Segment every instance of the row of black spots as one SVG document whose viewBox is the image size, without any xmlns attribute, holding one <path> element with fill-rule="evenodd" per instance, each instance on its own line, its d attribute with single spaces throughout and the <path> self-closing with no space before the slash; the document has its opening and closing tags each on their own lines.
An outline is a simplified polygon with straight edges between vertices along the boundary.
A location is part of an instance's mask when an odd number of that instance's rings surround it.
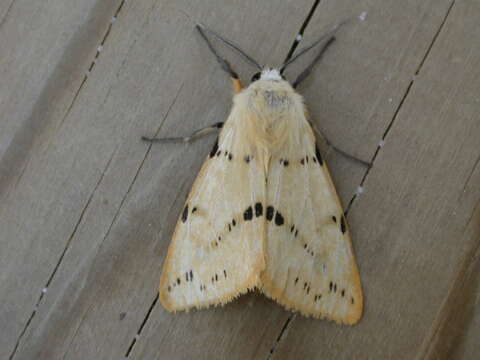
<svg viewBox="0 0 480 360">
<path fill-rule="evenodd" d="M 219 281 L 220 279 L 220 277 L 216 272 L 215 275 L 211 277 L 212 284 Z M 225 268 L 223 271 L 223 273 L 225 280 L 227 277 L 227 273 Z"/>
<path fill-rule="evenodd" d="M 346 225 L 345 218 L 342 214 L 340 224 L 340 229 L 343 235 L 346 231 Z"/>
<path fill-rule="evenodd" d="M 206 285 L 202 284 L 200 284 L 200 291 L 205 291 L 206 289 Z"/>
<path fill-rule="evenodd" d="M 323 159 L 320 152 L 318 147 L 316 143 L 315 150 L 316 159 L 318 160 L 318 161 L 321 167 L 322 165 L 323 167 Z M 314 162 L 316 162 L 315 160 L 315 156 L 314 158 Z"/>
<path fill-rule="evenodd" d="M 186 282 L 190 282 L 193 281 L 193 272 L 191 269 L 189 272 L 188 270 L 185 274 L 185 278 Z"/>
<path fill-rule="evenodd" d="M 218 136 L 211 151 L 209 155 L 210 158 L 212 158 L 215 156 L 219 157 L 222 153 L 222 150 L 219 149 L 218 140 Z M 233 154 L 225 150 L 224 152 L 224 156 L 229 160 L 231 161 L 233 158 Z"/>
<path fill-rule="evenodd" d="M 335 215 L 332 216 L 332 221 L 335 223 L 337 223 L 337 219 Z"/>
<path fill-rule="evenodd" d="M 337 284 L 332 282 L 333 281 L 330 281 L 329 285 L 329 289 L 331 293 L 332 292 L 336 293 L 337 291 Z"/>
<path fill-rule="evenodd" d="M 270 221 L 274 220 L 275 224 L 278 226 L 282 226 L 284 223 L 284 219 L 283 215 L 277 210 L 276 212 L 273 206 L 269 206 L 267 207 L 266 216 L 267 220 Z"/>
<path fill-rule="evenodd" d="M 218 238 L 217 239 L 212 241 L 212 247 L 214 248 L 218 247 L 220 243 L 223 239 L 222 236 L 218 236 Z"/>
<path fill-rule="evenodd" d="M 294 285 L 296 285 L 298 283 L 299 279 L 299 277 L 296 277 L 294 281 Z"/>
<path fill-rule="evenodd" d="M 244 159 L 245 163 L 249 164 L 252 158 L 250 155 L 245 155 Z"/>
<path fill-rule="evenodd" d="M 288 167 L 289 165 L 289 160 L 287 159 L 283 159 L 283 158 L 279 160 L 279 163 L 285 167 Z"/>
<path fill-rule="evenodd" d="M 169 285 L 167 289 L 169 293 L 170 292 L 171 292 L 173 288 L 177 286 L 178 284 L 178 287 L 181 283 L 181 279 L 178 277 L 174 282 Z"/>
<path fill-rule="evenodd" d="M 314 251 L 309 248 L 307 243 L 304 243 L 304 247 L 303 245 L 304 249 L 308 252 L 307 253 L 313 257 L 314 255 Z"/>
<path fill-rule="evenodd" d="M 321 299 L 322 295 L 323 294 L 316 294 L 314 297 L 314 302 L 316 302 Z"/>
<path fill-rule="evenodd" d="M 300 160 L 301 165 L 303 165 L 308 164 L 309 160 L 309 156 L 307 154 L 305 157 Z"/>
</svg>

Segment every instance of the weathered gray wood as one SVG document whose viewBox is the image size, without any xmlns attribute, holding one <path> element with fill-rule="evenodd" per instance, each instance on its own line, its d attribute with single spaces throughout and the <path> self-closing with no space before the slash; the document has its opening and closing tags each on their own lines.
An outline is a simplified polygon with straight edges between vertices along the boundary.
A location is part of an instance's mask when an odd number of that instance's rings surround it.
<svg viewBox="0 0 480 360">
<path fill-rule="evenodd" d="M 155 133 L 160 127 L 162 136 L 188 134 L 194 129 L 225 119 L 231 99 L 230 81 L 220 69 L 194 29 L 194 21 L 202 21 L 241 44 L 260 61 L 271 62 L 284 57 L 311 4 L 306 1 L 277 2 L 276 17 L 270 17 L 272 4 L 240 1 L 227 5 L 219 1 L 204 3 L 193 1 L 140 1 L 128 3 L 114 25 L 90 78 L 84 85 L 67 117 L 40 158 L 30 162 L 12 198 L 9 208 L 24 210 L 29 203 L 25 200 L 18 202 L 22 193 L 39 198 L 45 203 L 45 209 L 34 210 L 43 217 L 47 216 L 57 222 L 62 218 L 62 206 L 78 216 L 78 227 L 55 228 L 51 223 L 29 229 L 39 247 L 51 246 L 61 250 L 67 245 L 67 251 L 36 314 L 22 339 L 15 358 L 21 359 L 92 358 L 120 358 L 125 355 L 157 292 L 160 269 L 174 224 L 190 185 L 213 140 L 206 140 L 186 146 L 176 144 L 151 146 L 140 141 L 140 135 Z M 253 297 L 254 307 L 236 305 L 238 312 L 235 316 L 230 308 L 201 312 L 195 317 L 207 330 L 211 322 L 217 325 L 217 331 L 205 334 L 214 342 L 220 334 L 232 340 L 224 344 L 224 353 L 234 344 L 235 335 L 250 332 L 251 339 L 270 338 L 264 344 L 272 344 L 287 314 L 277 307 L 269 310 L 269 321 L 255 322 L 270 306 L 266 299 Z M 166 331 L 165 323 L 174 322 L 178 330 L 167 340 L 178 352 L 186 335 L 198 343 L 202 341 L 202 334 L 168 314 L 158 305 L 151 323 Z M 52 271 L 59 254 L 42 252 L 40 261 L 49 262 Z M 237 57 L 226 51 L 240 68 L 242 74 L 252 74 L 253 70 L 242 64 Z M 257 349 L 256 343 L 244 343 L 244 353 L 254 353 Z M 19 232 L 18 226 L 12 222 L 11 233 Z M 36 266 L 24 267 L 24 271 L 36 271 Z M 212 354 L 220 350 L 211 347 L 207 350 Z M 264 345 L 261 354 L 269 351 L 268 345 Z M 185 354 L 198 350 L 185 348 Z M 258 18 L 266 19 L 258 24 Z"/>
<path fill-rule="evenodd" d="M 337 39 L 317 66 L 314 74 L 300 86 L 299 91 L 303 93 L 314 120 L 338 146 L 364 160 L 371 160 L 384 133 L 401 103 L 402 99 L 450 5 L 451 0 L 425 1 L 368 0 L 359 2 L 341 1 L 321 1 L 299 47 L 300 48 L 316 39 L 334 24 L 348 20 L 336 33 Z M 332 152 L 327 155 L 337 188 L 344 203 L 349 203 L 365 172 L 365 167 L 347 160 L 338 154 Z M 309 60 L 307 56 L 303 62 L 293 66 L 291 72 L 295 73 Z M 365 12 L 363 21 L 358 17 Z"/>
<path fill-rule="evenodd" d="M 480 188 L 479 149 L 480 125 L 478 115 L 480 108 L 480 49 L 470 45 L 480 40 L 480 5 L 473 0 L 455 3 L 439 36 L 416 79 L 387 137 L 387 143 L 380 152 L 366 180 L 367 192 L 355 202 L 351 212 L 351 224 L 356 234 L 356 246 L 365 290 L 366 304 L 364 319 L 354 328 L 339 327 L 329 323 L 297 318 L 282 340 L 274 355 L 275 359 L 304 358 L 432 359 L 443 358 L 473 359 L 478 357 L 478 308 L 474 309 L 478 287 L 478 277 L 474 270 L 478 268 Z"/>
<path fill-rule="evenodd" d="M 1 59 L 0 184 L 0 273 L 1 319 L 11 333 L 2 332 L 0 357 L 8 357 L 43 288 L 53 278 L 15 353 L 15 359 L 98 358 L 123 358 L 141 328 L 129 357 L 138 359 L 243 358 L 266 359 L 289 314 L 259 294 L 249 294 L 224 307 L 172 315 L 154 302 L 161 266 L 181 205 L 213 139 L 189 145 L 170 144 L 151 147 L 139 141 L 141 135 L 155 133 L 178 136 L 225 118 L 231 101 L 230 84 L 192 28 L 195 21 L 202 21 L 233 40 L 260 61 L 278 65 L 311 7 L 311 1 L 245 2 L 144 0 L 125 3 L 91 75 L 78 92 L 83 74 L 119 2 L 54 3 L 52 8 L 20 0 L 0 7 L 0 49 L 8 45 L 12 52 Z M 366 1 L 355 3 L 321 1 L 306 31 L 304 44 L 317 37 L 328 25 L 367 10 L 367 20 L 345 26 L 311 78 L 299 89 L 305 96 L 313 117 L 339 146 L 363 158 L 370 158 L 392 118 L 396 120 L 365 184 L 366 193 L 354 202 L 351 223 L 366 295 L 366 317 L 354 329 L 297 317 L 291 322 L 274 353 L 275 358 L 475 358 L 479 349 L 478 281 L 479 197 L 478 136 L 479 50 L 472 45 L 478 42 L 478 6 L 471 1 L 456 5 L 404 103 L 402 99 L 449 8 L 450 1 Z M 329 163 L 344 202 L 348 202 L 366 170 L 332 153 Z M 223 51 L 247 80 L 253 72 L 232 51 Z M 301 67 L 302 61 L 288 72 L 293 76 Z"/>
<path fill-rule="evenodd" d="M 3 330 L 0 339 L 0 359 L 8 357 L 28 319 L 49 276 L 65 244 L 65 237 L 59 238 L 61 232 L 70 232 L 81 211 L 81 203 L 70 197 L 65 204 L 70 210 L 54 200 L 60 183 L 52 182 L 50 192 L 41 185 L 40 177 L 45 179 L 54 168 L 45 169 L 42 155 L 66 113 L 84 77 L 84 73 L 91 62 L 97 46 L 106 30 L 118 1 L 38 1 L 13 0 L 0 2 L 0 222 L 0 322 Z M 17 184 L 28 162 L 35 164 L 29 172 L 29 186 Z"/>
</svg>

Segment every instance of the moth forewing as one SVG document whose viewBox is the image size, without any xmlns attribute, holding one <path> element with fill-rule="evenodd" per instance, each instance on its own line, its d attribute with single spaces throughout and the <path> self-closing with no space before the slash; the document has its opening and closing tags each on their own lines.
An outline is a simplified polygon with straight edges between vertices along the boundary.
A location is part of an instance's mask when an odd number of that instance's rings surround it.
<svg viewBox="0 0 480 360">
<path fill-rule="evenodd" d="M 242 128 L 235 123 L 242 119 L 237 116 L 237 110 L 235 105 L 212 150 L 205 161 L 188 197 L 177 224 L 164 265 L 160 283 L 160 300 L 167 310 L 174 311 L 225 303 L 237 296 L 259 285 L 260 273 L 265 267 L 263 246 L 264 234 L 263 208 L 265 193 L 264 171 L 259 157 L 254 153 L 244 153 L 249 147 L 238 140 L 242 138 Z"/>
<path fill-rule="evenodd" d="M 360 280 L 343 211 L 324 160 L 318 150 L 313 132 L 307 120 L 302 97 L 283 79 L 278 71 L 267 69 L 262 72 L 259 79 L 235 95 L 232 110 L 190 193 L 177 225 L 164 266 L 160 286 L 160 300 L 168 310 L 179 310 L 224 303 L 256 286 L 288 309 L 296 310 L 307 316 L 323 317 L 347 324 L 353 324 L 361 317 L 363 302 Z"/>
</svg>

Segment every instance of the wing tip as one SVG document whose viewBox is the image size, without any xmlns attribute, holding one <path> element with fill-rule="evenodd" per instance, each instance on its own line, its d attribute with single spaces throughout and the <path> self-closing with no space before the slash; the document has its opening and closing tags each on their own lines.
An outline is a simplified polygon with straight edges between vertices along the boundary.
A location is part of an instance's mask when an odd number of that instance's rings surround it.
<svg viewBox="0 0 480 360">
<path fill-rule="evenodd" d="M 223 306 L 244 294 L 259 288 L 260 283 L 260 279 L 259 275 L 253 275 L 242 285 L 235 288 L 231 291 L 219 298 L 211 299 L 183 305 L 184 304 L 177 304 L 170 300 L 173 299 L 164 288 L 160 285 L 159 294 L 159 299 L 164 308 L 168 311 L 173 313 L 181 311 L 185 311 L 187 312 L 192 309 L 196 309 L 198 310 L 212 307 Z"/>
<path fill-rule="evenodd" d="M 342 317 L 336 316 L 334 314 L 317 311 L 317 312 L 307 308 L 303 308 L 297 304 L 285 297 L 279 289 L 275 289 L 270 280 L 270 287 L 269 285 L 269 281 L 263 277 L 260 289 L 264 295 L 278 303 L 288 311 L 297 312 L 308 318 L 323 319 L 331 320 L 340 325 L 354 325 L 358 323 L 362 317 L 363 313 L 363 296 L 360 286 L 358 289 L 356 299 L 357 300 L 350 311 Z"/>
</svg>

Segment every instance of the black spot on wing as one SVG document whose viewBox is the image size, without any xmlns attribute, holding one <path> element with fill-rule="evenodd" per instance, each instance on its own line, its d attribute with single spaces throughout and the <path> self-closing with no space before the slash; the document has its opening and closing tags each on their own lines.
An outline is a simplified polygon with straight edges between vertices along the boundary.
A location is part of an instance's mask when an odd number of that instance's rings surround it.
<svg viewBox="0 0 480 360">
<path fill-rule="evenodd" d="M 273 206 L 269 206 L 267 207 L 266 216 L 267 220 L 270 221 L 273 219 L 274 211 L 274 210 Z"/>
<path fill-rule="evenodd" d="M 334 221 L 336 224 L 337 220 L 336 216 L 332 216 L 333 223 Z"/>
<path fill-rule="evenodd" d="M 257 202 L 255 205 L 255 216 L 258 217 L 263 215 L 263 206 L 261 202 Z"/>
<path fill-rule="evenodd" d="M 341 217 L 341 221 L 340 228 L 342 233 L 345 233 L 346 231 L 346 225 L 344 216 Z"/>
<path fill-rule="evenodd" d="M 252 220 L 253 216 L 253 210 L 251 206 L 249 206 L 245 211 L 243 215 L 245 221 L 247 221 Z"/>
<path fill-rule="evenodd" d="M 181 219 L 184 224 L 187 220 L 188 216 L 188 204 L 187 204 L 184 209 L 182 215 Z"/>
<path fill-rule="evenodd" d="M 210 158 L 214 157 L 216 155 L 218 148 L 218 136 L 211 151 L 209 157 L 210 155 Z"/>
<path fill-rule="evenodd" d="M 280 226 L 284 224 L 284 219 L 280 212 L 277 211 L 275 215 L 275 224 L 278 226 Z"/>
<path fill-rule="evenodd" d="M 322 166 L 323 164 L 323 159 L 317 145 L 315 147 L 316 152 L 316 156 L 318 160 L 320 165 Z"/>
</svg>

